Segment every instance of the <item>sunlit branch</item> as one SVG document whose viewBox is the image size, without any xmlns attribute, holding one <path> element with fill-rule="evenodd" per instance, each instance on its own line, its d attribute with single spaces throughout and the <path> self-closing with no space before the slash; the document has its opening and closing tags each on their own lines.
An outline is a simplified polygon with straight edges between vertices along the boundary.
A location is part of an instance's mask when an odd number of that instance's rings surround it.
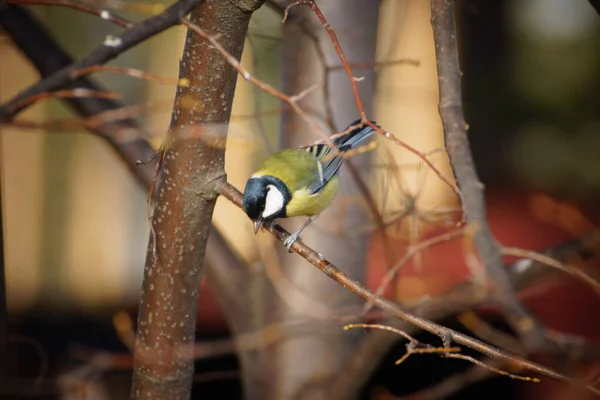
<svg viewBox="0 0 600 400">
<path fill-rule="evenodd" d="M 362 284 L 352 279 L 331 263 L 322 255 L 316 252 L 301 241 L 297 241 L 292 246 L 292 250 L 323 272 L 327 276 L 369 303 L 394 316 L 421 329 L 439 337 L 446 347 L 450 347 L 451 343 L 456 343 L 475 350 L 488 357 L 513 363 L 518 367 L 562 382 L 584 387 L 600 397 L 600 390 L 563 375 L 549 368 L 514 355 L 506 351 L 495 348 L 469 336 L 445 327 L 436 323 L 409 313 L 393 302 L 376 295 Z M 216 184 L 216 190 L 238 207 L 241 208 L 242 194 L 223 179 Z M 263 224 L 263 228 L 276 237 L 282 244 L 290 234 L 277 224 Z"/>
</svg>

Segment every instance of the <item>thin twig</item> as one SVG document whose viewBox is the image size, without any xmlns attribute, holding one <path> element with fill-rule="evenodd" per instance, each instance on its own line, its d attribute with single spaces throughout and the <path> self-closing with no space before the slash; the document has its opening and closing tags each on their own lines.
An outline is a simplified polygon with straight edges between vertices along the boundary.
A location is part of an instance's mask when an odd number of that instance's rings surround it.
<svg viewBox="0 0 600 400">
<path fill-rule="evenodd" d="M 449 180 L 423 153 L 398 138 L 391 133 L 385 131 L 379 126 L 375 124 L 367 118 L 361 99 L 359 95 L 357 83 L 359 80 L 353 73 L 351 68 L 344 54 L 335 32 L 327 20 L 314 0 L 298 0 L 291 3 L 285 8 L 283 16 L 283 22 L 285 22 L 289 14 L 290 9 L 299 5 L 308 5 L 317 17 L 325 30 L 326 30 L 336 51 L 349 80 L 357 108 L 364 124 L 368 125 L 380 134 L 395 144 L 404 148 L 415 155 L 420 159 L 445 183 L 458 195 L 462 195 L 457 185 Z"/>
<path fill-rule="evenodd" d="M 462 313 L 457 316 L 457 320 L 474 335 L 492 344 L 497 347 L 510 350 L 520 355 L 525 356 L 526 354 L 525 350 L 518 341 L 512 336 L 496 329 L 482 319 L 473 311 L 469 310 Z"/>
<path fill-rule="evenodd" d="M 358 80 L 352 73 L 350 64 L 347 62 L 340 44 L 335 33 L 314 1 L 310 0 L 299 0 L 288 5 L 282 10 L 283 14 L 283 22 L 287 20 L 290 9 L 298 5 L 309 5 L 318 18 L 330 37 L 337 54 L 342 63 L 342 67 L 347 73 L 351 86 L 356 105 L 361 115 L 363 122 L 394 143 L 404 148 L 418 157 L 444 182 L 456 193 L 460 196 L 459 190 L 455 183 L 451 182 L 427 157 L 424 153 L 405 143 L 390 133 L 385 131 L 380 127 L 367 119 L 358 91 L 357 84 Z M 325 99 L 328 123 L 333 129 L 333 124 L 331 116 L 332 112 L 328 99 L 328 91 L 327 82 L 329 71 L 325 63 L 325 58 L 322 50 L 316 37 L 302 24 L 303 32 L 315 42 L 315 46 L 318 54 L 326 70 L 325 79 Z M 378 211 L 372 206 L 370 196 L 366 196 L 370 208 L 373 213 L 378 225 L 382 226 Z M 331 146 L 331 140 L 335 138 L 346 134 L 357 126 L 348 128 L 344 131 L 329 138 L 324 139 Z M 358 176 L 354 170 L 353 175 Z"/>
<path fill-rule="evenodd" d="M 330 25 L 314 0 L 299 0 L 288 5 L 284 13 L 283 23 L 285 22 L 290 8 L 301 4 L 308 5 L 317 17 L 329 36 L 345 71 L 349 78 L 354 98 L 360 115 L 363 122 L 366 122 L 368 119 L 366 115 L 362 101 L 359 94 L 357 83 L 357 79 L 354 75 L 345 56 L 335 32 Z"/>
<path fill-rule="evenodd" d="M 512 247 L 502 247 L 501 251 L 505 255 L 533 260 L 559 270 L 580 280 L 590 285 L 593 290 L 600 294 L 600 283 L 595 279 L 584 271 L 572 265 L 562 263 L 550 257 L 533 251 Z"/>
<path fill-rule="evenodd" d="M 524 381 L 539 382 L 540 379 L 523 376 L 513 374 L 488 365 L 470 356 L 462 354 L 457 354 L 462 350 L 457 347 L 434 347 L 422 344 L 414 338 L 403 331 L 393 327 L 380 324 L 352 324 L 344 326 L 344 329 L 366 328 L 373 329 L 386 330 L 402 336 L 410 342 L 406 346 L 407 352 L 399 359 L 394 363 L 397 365 L 401 364 L 414 354 L 438 354 L 443 357 L 450 358 L 462 359 L 484 368 L 492 372 L 515 379 Z"/>
<path fill-rule="evenodd" d="M 420 61 L 415 59 L 398 59 L 400 60 L 380 61 L 357 63 L 349 63 L 350 68 L 363 69 L 369 69 L 378 68 L 396 65 L 409 65 L 415 67 L 420 66 Z M 345 67 L 342 65 L 335 65 L 326 67 L 326 71 L 331 72 L 343 70 L 345 71 Z"/>
<path fill-rule="evenodd" d="M 18 109 L 40 101 L 40 100 L 57 99 L 80 98 L 114 99 L 119 99 L 120 93 L 115 91 L 95 90 L 83 88 L 77 88 L 73 89 L 65 89 L 52 92 L 43 93 L 24 99 L 13 106 L 14 109 Z"/>
<path fill-rule="evenodd" d="M 71 118 L 52 120 L 41 122 L 19 119 L 8 122 L 0 122 L 0 126 L 9 126 L 22 129 L 45 130 L 50 131 L 57 130 L 78 133 L 85 129 L 108 141 L 122 155 L 128 155 L 124 160 L 133 171 L 135 176 L 143 180 L 144 186 L 148 178 L 139 174 L 144 174 L 143 170 L 134 168 L 142 160 L 146 160 L 154 156 L 155 152 L 147 140 L 150 136 L 149 132 L 145 132 L 131 127 L 129 124 L 132 118 L 143 116 L 151 112 L 167 110 L 171 103 L 155 103 L 127 106 L 101 111 L 86 118 L 81 119 Z M 127 148 L 126 144 L 132 144 L 130 152 L 123 153 Z M 136 154 L 149 156 L 147 157 L 132 157 Z M 71 97 L 65 100 L 72 100 Z M 79 99 L 88 100 L 83 98 Z"/>
<path fill-rule="evenodd" d="M 413 337 L 407 333 L 401 330 L 391 326 L 380 324 L 368 324 L 360 323 L 358 324 L 349 324 L 344 326 L 342 329 L 347 330 L 359 328 L 364 329 L 376 329 L 389 331 L 401 336 L 408 341 L 416 344 L 418 341 Z"/>
<path fill-rule="evenodd" d="M 461 236 L 465 233 L 465 229 L 459 229 L 459 230 L 448 232 L 428 239 L 409 247 L 404 256 L 399 260 L 389 269 L 381 280 L 378 287 L 375 292 L 376 295 L 381 296 L 387 287 L 402 267 L 408 263 L 416 254 L 426 249 L 445 242 L 451 241 Z"/>
<path fill-rule="evenodd" d="M 538 383 L 540 382 L 539 378 L 518 375 L 507 372 L 491 366 L 487 364 L 468 355 L 450 353 L 445 355 L 448 358 L 452 358 L 465 360 L 477 365 L 490 371 L 494 373 L 508 377 L 512 379 L 524 381 L 529 382 Z"/>
<path fill-rule="evenodd" d="M 164 77 L 141 70 L 133 68 L 126 68 L 115 66 L 96 65 L 84 68 L 72 72 L 72 77 L 77 78 L 98 72 L 106 72 L 125 75 L 157 82 L 166 85 L 177 85 L 184 86 L 189 83 L 185 78 L 183 79 Z"/>
<path fill-rule="evenodd" d="M 220 44 L 217 37 L 209 35 L 202 29 L 185 18 L 181 18 L 181 23 L 187 26 L 204 39 L 210 42 L 222 55 L 232 67 L 234 67 L 241 77 L 247 81 L 257 86 L 266 92 L 283 101 L 290 105 L 298 115 L 300 115 L 314 130 L 326 138 L 328 137 L 318 124 L 313 121 L 309 116 L 297 103 L 311 91 L 307 89 L 300 94 L 289 96 L 277 90 L 269 84 L 263 82 L 255 77 L 233 56 Z"/>
</svg>

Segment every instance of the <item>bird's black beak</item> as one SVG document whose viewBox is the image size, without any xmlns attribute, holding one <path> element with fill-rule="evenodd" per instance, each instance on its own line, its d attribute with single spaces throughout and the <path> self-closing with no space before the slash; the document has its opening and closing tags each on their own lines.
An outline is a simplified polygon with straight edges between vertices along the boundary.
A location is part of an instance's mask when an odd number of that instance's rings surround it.
<svg viewBox="0 0 600 400">
<path fill-rule="evenodd" d="M 261 220 L 255 220 L 254 223 L 254 229 L 255 235 L 258 232 L 263 225 L 263 221 Z"/>
</svg>

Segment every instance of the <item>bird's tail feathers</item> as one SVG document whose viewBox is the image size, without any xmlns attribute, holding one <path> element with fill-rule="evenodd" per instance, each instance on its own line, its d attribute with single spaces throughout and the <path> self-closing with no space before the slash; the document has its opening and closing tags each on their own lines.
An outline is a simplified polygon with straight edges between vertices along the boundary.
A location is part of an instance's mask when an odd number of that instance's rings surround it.
<svg viewBox="0 0 600 400">
<path fill-rule="evenodd" d="M 333 140 L 334 144 L 337 146 L 340 151 L 347 151 L 352 149 L 356 147 L 376 132 L 373 128 L 367 125 L 362 125 L 344 135 L 340 136 Z M 361 120 L 359 119 L 350 124 L 349 127 L 360 124 Z M 378 125 L 374 121 L 370 121 L 376 125 Z"/>
</svg>

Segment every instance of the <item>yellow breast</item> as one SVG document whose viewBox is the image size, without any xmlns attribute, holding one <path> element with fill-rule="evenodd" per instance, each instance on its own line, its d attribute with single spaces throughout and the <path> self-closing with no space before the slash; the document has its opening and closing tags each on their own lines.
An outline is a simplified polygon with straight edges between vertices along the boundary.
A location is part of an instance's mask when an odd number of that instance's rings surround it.
<svg viewBox="0 0 600 400">
<path fill-rule="evenodd" d="M 292 200 L 287 204 L 286 211 L 286 215 L 289 217 L 302 216 L 311 216 L 320 214 L 323 211 L 332 203 L 337 193 L 339 184 L 338 177 L 334 176 L 328 183 L 319 193 L 311 194 L 307 189 L 302 189 L 295 191 L 292 195 Z"/>
</svg>

